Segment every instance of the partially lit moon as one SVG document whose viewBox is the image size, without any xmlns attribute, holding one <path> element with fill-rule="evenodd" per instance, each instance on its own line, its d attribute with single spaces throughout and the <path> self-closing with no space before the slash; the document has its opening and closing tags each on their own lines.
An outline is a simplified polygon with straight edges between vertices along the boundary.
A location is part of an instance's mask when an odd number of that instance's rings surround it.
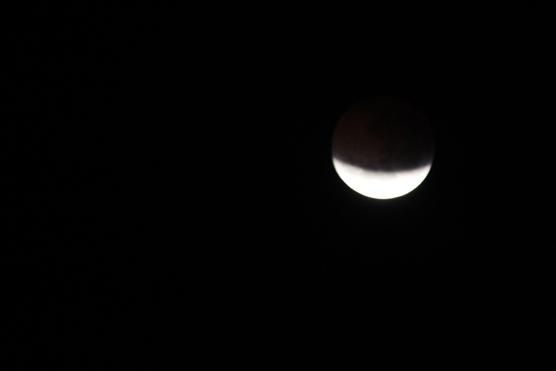
<svg viewBox="0 0 556 371">
<path fill-rule="evenodd" d="M 339 120 L 333 137 L 332 154 L 333 165 L 340 178 L 348 187 L 365 196 L 376 199 L 390 199 L 402 196 L 416 189 L 426 178 L 431 168 L 434 155 L 434 144 L 431 129 L 425 116 L 409 104 L 391 100 L 370 100 L 355 104 Z"/>
</svg>

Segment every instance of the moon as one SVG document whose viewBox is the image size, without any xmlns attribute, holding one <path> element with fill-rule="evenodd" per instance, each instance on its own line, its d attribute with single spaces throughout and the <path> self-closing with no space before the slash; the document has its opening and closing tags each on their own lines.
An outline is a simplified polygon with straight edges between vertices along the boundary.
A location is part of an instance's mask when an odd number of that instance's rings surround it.
<svg viewBox="0 0 556 371">
<path fill-rule="evenodd" d="M 425 180 L 432 166 L 434 155 L 434 142 L 431 128 L 427 118 L 417 109 L 405 102 L 388 99 L 362 101 L 353 105 L 339 120 L 333 135 L 332 146 L 332 160 L 334 168 L 341 180 L 351 189 L 364 196 L 375 199 L 390 199 L 400 197 L 414 190 Z"/>
</svg>

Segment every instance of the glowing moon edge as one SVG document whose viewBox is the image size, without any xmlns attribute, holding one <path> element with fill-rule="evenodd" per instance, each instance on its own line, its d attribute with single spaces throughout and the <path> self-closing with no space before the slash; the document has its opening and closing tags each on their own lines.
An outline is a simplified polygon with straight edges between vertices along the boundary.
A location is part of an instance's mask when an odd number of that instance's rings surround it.
<svg viewBox="0 0 556 371">
<path fill-rule="evenodd" d="M 370 198 L 383 200 L 401 197 L 411 192 L 420 186 L 429 173 L 432 166 L 432 158 L 426 165 L 413 169 L 409 170 L 386 172 L 388 171 L 374 171 L 349 164 L 333 156 L 333 165 L 336 172 L 342 181 L 352 190 L 362 195 Z"/>
</svg>

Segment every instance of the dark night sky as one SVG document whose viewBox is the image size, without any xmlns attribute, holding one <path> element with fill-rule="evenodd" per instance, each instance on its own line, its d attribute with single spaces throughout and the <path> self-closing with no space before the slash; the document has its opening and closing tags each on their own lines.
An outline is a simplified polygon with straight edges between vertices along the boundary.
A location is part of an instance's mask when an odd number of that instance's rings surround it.
<svg viewBox="0 0 556 371">
<path fill-rule="evenodd" d="M 475 56 L 469 44 L 477 38 L 467 26 L 466 16 L 451 8 L 436 16 L 427 9 L 411 9 L 404 16 L 384 9 L 362 10 L 348 7 L 324 9 L 260 9 L 252 17 L 238 9 L 215 12 L 143 4 L 67 9 L 36 8 L 31 23 L 11 32 L 16 61 L 9 87 L 12 93 L 2 108 L 7 119 L 9 155 L 19 158 L 8 166 L 6 178 L 13 195 L 4 217 L 13 233 L 4 260 L 18 271 L 26 294 L 12 329 L 21 340 L 36 332 L 33 349 L 44 357 L 47 367 L 82 364 L 99 365 L 147 353 L 145 362 L 157 362 L 157 354 L 222 349 L 222 357 L 243 357 L 233 346 L 247 347 L 267 361 L 275 356 L 282 361 L 299 353 L 317 355 L 343 338 L 353 340 L 362 334 L 388 349 L 393 335 L 427 333 L 442 339 L 461 325 L 466 303 L 461 303 L 471 251 L 467 237 L 469 222 L 466 201 L 468 137 L 479 125 L 469 121 Z M 436 158 L 427 180 L 409 196 L 389 201 L 373 201 L 351 192 L 336 175 L 331 162 L 332 129 L 343 112 L 357 100 L 370 97 L 400 98 L 415 104 L 430 118 L 436 141 Z"/>
</svg>

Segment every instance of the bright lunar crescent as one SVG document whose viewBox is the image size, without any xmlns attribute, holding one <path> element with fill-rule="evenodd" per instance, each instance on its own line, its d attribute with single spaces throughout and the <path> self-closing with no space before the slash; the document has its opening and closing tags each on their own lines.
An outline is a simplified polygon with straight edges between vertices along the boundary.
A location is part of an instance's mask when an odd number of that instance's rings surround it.
<svg viewBox="0 0 556 371">
<path fill-rule="evenodd" d="M 376 199 L 389 199 L 403 196 L 418 187 L 424 180 L 430 171 L 434 155 L 434 144 L 431 129 L 425 116 L 408 104 L 391 100 L 379 100 L 377 101 L 364 101 L 354 105 L 340 118 L 334 133 L 332 148 L 332 157 L 334 168 L 341 179 L 348 187 L 365 196 Z"/>
</svg>

